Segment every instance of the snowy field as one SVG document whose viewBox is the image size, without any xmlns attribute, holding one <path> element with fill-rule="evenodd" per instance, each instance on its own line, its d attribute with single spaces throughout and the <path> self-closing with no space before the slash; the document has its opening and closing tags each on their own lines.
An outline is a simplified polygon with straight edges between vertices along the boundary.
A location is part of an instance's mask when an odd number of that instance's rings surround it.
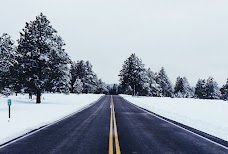
<svg viewBox="0 0 228 154">
<path fill-rule="evenodd" d="M 197 129 L 212 135 L 228 141 L 228 101 L 216 100 L 203 100 L 197 99 L 175 98 L 169 98 L 147 97 L 134 97 L 126 95 L 121 95 L 122 97 L 136 105 L 151 111 L 162 116 L 167 118 Z"/>
<path fill-rule="evenodd" d="M 5 143 L 5 142 L 15 138 L 35 129 L 47 124 L 51 123 L 79 110 L 85 107 L 99 99 L 103 95 L 87 94 L 80 94 L 82 95 L 72 94 L 68 95 L 62 94 L 42 94 L 42 104 L 35 104 L 35 96 L 33 100 L 29 100 L 27 95 L 10 96 L 7 98 L 3 96 L 0 96 L 0 144 Z M 9 98 L 12 99 L 11 113 L 11 117 L 9 121 L 8 114 L 8 108 L 7 101 Z"/>
</svg>

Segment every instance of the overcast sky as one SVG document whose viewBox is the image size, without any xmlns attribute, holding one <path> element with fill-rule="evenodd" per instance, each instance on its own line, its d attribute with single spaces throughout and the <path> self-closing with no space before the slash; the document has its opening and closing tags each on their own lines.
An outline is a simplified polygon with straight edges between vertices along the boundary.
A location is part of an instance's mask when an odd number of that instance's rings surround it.
<svg viewBox="0 0 228 154">
<path fill-rule="evenodd" d="M 15 40 L 19 39 L 19 32 L 25 27 L 25 23 L 35 19 L 36 16 L 43 12 L 60 35 L 64 39 L 66 44 L 65 48 L 73 61 L 82 60 L 88 60 L 93 64 L 93 68 L 100 78 L 107 83 L 119 83 L 118 75 L 124 61 L 131 53 L 135 53 L 140 58 L 146 66 L 151 68 L 155 72 L 159 71 L 162 66 L 164 66 L 168 75 L 174 84 L 177 76 L 186 76 L 192 86 L 195 84 L 199 78 L 206 78 L 213 76 L 220 86 L 225 83 L 228 76 L 228 0 L 31 0 L 1 0 L 0 15 L 1 15 L 0 34 L 7 32 Z"/>
</svg>

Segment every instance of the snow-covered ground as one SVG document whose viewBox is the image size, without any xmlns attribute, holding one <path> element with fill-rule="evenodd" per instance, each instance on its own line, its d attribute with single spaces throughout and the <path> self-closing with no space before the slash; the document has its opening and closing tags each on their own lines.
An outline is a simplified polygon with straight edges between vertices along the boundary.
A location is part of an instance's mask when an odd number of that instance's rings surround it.
<svg viewBox="0 0 228 154">
<path fill-rule="evenodd" d="M 87 94 L 80 94 L 82 95 L 72 94 L 68 95 L 62 94 L 42 94 L 42 104 L 35 104 L 35 99 L 31 100 L 28 99 L 28 95 L 9 96 L 8 98 L 4 97 L 5 96 L 0 96 L 0 144 L 4 143 L 8 141 L 24 134 L 32 130 L 53 122 L 60 119 L 85 107 L 99 99 L 103 95 Z M 11 115 L 11 119 L 8 118 L 8 109 L 7 100 L 12 98 Z"/>
<path fill-rule="evenodd" d="M 228 101 L 216 100 L 203 100 L 197 99 L 175 98 L 169 98 L 147 97 L 134 97 L 126 95 L 121 95 L 122 97 L 136 105 L 151 111 L 157 114 L 167 118 L 197 129 L 212 135 L 228 141 Z"/>
</svg>

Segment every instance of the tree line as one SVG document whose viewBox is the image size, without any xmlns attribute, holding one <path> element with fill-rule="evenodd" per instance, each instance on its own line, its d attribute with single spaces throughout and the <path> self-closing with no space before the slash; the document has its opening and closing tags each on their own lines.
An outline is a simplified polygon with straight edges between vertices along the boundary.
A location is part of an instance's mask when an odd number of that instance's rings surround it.
<svg viewBox="0 0 228 154">
<path fill-rule="evenodd" d="M 20 37 L 18 41 L 18 45 L 16 47 L 15 43 L 7 33 L 3 34 L 0 38 L 0 93 L 7 95 L 11 94 L 12 92 L 19 93 L 28 93 L 31 95 L 36 95 L 36 103 L 41 103 L 41 94 L 45 92 L 76 93 L 107 93 L 107 88 L 102 80 L 98 79 L 97 75 L 93 72 L 92 67 L 89 61 L 84 62 L 83 60 L 76 62 L 78 63 L 72 61 L 64 48 L 65 44 L 62 38 L 52 26 L 46 16 L 41 13 L 34 21 L 26 22 L 25 26 L 20 33 Z"/>
<path fill-rule="evenodd" d="M 0 93 L 7 95 L 14 93 L 29 93 L 31 96 L 36 94 L 36 103 L 41 103 L 41 94 L 45 92 L 60 93 L 105 93 L 116 94 L 121 93 L 126 94 L 143 96 L 166 97 L 198 98 L 205 99 L 228 99 L 228 79 L 226 84 L 219 88 L 217 83 L 211 76 L 207 79 L 199 79 L 197 82 L 195 87 L 191 87 L 186 77 L 178 77 L 174 86 L 169 79 L 163 66 L 159 72 L 153 72 L 150 68 L 147 69 L 140 58 L 133 54 L 125 60 L 119 74 L 120 80 L 120 85 L 107 86 L 102 80 L 97 77 L 92 68 L 92 64 L 88 61 L 80 60 L 76 62 L 72 61 L 64 49 L 65 43 L 62 38 L 52 26 L 46 16 L 41 13 L 35 20 L 26 23 L 25 26 L 20 33 L 20 37 L 18 40 L 18 45 L 15 45 L 15 43 L 7 33 L 3 34 L 0 38 Z"/>
<path fill-rule="evenodd" d="M 177 77 L 175 85 L 173 85 L 169 79 L 163 66 L 159 72 L 153 72 L 150 68 L 146 69 L 144 64 L 143 64 L 141 59 L 134 54 L 132 54 L 125 60 L 119 75 L 120 79 L 120 85 L 114 85 L 111 89 L 111 93 L 120 93 L 132 95 L 146 96 L 161 97 L 168 97 L 189 98 L 212 99 L 219 99 L 228 100 L 228 79 L 226 84 L 219 88 L 217 82 L 211 76 L 207 79 L 199 79 L 197 82 L 195 87 L 191 87 L 186 77 Z"/>
</svg>

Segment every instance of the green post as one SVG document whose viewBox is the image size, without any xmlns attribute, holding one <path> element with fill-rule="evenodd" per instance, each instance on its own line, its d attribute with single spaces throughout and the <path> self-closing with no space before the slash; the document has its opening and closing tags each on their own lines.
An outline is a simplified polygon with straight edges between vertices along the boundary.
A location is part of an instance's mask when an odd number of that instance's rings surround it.
<svg viewBox="0 0 228 154">
<path fill-rule="evenodd" d="M 10 117 L 10 108 L 12 101 L 11 103 L 11 99 L 8 99 L 9 112 L 9 119 Z"/>
</svg>

